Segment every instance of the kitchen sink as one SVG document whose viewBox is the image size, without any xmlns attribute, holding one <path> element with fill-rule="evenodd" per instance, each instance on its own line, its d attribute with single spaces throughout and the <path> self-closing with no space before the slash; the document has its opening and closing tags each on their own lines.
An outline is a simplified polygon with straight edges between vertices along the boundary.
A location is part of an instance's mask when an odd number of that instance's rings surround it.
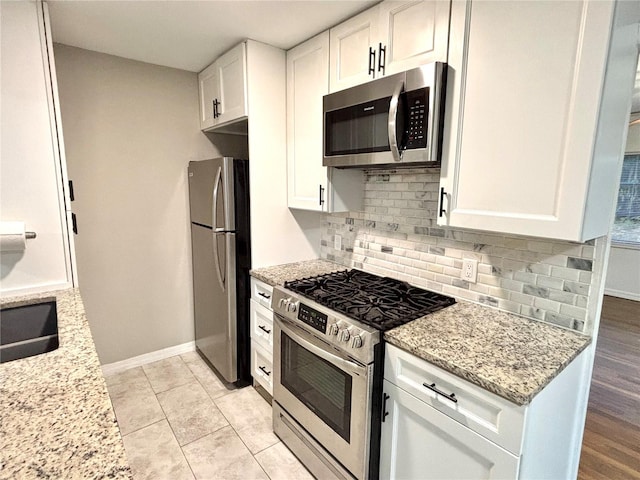
<svg viewBox="0 0 640 480">
<path fill-rule="evenodd" d="M 59 345 L 56 301 L 53 299 L 37 303 L 15 307 L 3 308 L 0 312 L 0 363 L 7 362 L 48 352 L 57 349 Z"/>
</svg>

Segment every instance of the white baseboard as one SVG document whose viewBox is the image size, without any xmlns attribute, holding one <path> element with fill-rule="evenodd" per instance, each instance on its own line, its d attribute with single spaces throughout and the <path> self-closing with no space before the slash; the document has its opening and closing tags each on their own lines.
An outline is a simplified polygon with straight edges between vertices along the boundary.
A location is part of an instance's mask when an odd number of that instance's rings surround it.
<svg viewBox="0 0 640 480">
<path fill-rule="evenodd" d="M 605 288 L 604 294 L 607 295 L 636 301 L 640 301 L 640 294 L 633 292 L 629 292 L 618 290 Z"/>
<path fill-rule="evenodd" d="M 124 360 L 101 366 L 102 372 L 104 376 L 112 375 L 133 368 L 181 354 L 195 351 L 195 341 L 191 341 L 186 343 L 151 352 Z"/>
</svg>

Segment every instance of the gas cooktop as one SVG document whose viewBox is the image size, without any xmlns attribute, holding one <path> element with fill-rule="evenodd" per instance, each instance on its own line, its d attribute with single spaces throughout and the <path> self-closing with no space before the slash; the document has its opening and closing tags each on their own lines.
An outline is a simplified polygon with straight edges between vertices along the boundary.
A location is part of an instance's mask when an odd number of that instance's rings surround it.
<svg viewBox="0 0 640 480">
<path fill-rule="evenodd" d="M 284 287 L 350 318 L 382 331 L 391 329 L 455 303 L 455 299 L 441 294 L 412 286 L 408 283 L 387 277 L 382 277 L 357 270 L 346 270 L 307 278 L 285 282 Z"/>
</svg>

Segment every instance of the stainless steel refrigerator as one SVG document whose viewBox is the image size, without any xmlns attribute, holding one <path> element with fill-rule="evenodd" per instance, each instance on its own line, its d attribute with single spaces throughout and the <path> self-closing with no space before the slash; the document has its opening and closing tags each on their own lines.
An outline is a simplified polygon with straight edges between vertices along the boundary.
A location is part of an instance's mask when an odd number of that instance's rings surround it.
<svg viewBox="0 0 640 480">
<path fill-rule="evenodd" d="M 193 281 L 196 349 L 219 373 L 226 381 L 241 384 L 250 383 L 250 349 L 249 306 L 250 288 L 249 271 L 251 263 L 250 242 L 248 161 L 224 157 L 214 159 L 190 162 L 188 168 L 193 266 Z"/>
</svg>

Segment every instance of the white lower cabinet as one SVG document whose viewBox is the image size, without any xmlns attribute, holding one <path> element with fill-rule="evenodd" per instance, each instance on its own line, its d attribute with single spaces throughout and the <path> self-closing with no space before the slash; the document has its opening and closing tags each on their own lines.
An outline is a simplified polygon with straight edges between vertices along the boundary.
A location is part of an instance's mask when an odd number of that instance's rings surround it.
<svg viewBox="0 0 640 480">
<path fill-rule="evenodd" d="M 590 366 L 593 353 L 591 347 L 580 354 L 526 405 L 518 405 L 392 345 L 385 346 L 385 360 L 383 390 L 383 411 L 380 460 L 380 478 L 410 480 L 480 480 L 491 479 L 520 480 L 563 479 L 576 478 L 580 455 L 585 403 L 589 386 Z"/>
<path fill-rule="evenodd" d="M 385 380 L 384 389 L 387 416 L 382 426 L 381 461 L 380 478 L 391 479 L 455 480 L 464 479 L 517 479 L 519 458 L 510 453 L 400 388 Z"/>
<path fill-rule="evenodd" d="M 273 311 L 252 299 L 250 302 L 250 320 L 251 334 L 252 341 L 258 344 L 267 351 L 272 351 L 273 347 Z"/>
<path fill-rule="evenodd" d="M 272 287 L 264 282 L 251 277 L 251 286 L 250 313 L 251 359 L 251 367 L 254 384 L 261 385 L 271 396 L 273 393 L 273 377 L 272 373 L 273 341 L 273 312 L 271 308 Z"/>
<path fill-rule="evenodd" d="M 270 395 L 273 395 L 273 376 L 272 353 L 264 349 L 258 345 L 252 344 L 251 354 L 252 358 L 251 365 L 252 363 L 252 374 L 254 381 L 261 385 Z"/>
</svg>

